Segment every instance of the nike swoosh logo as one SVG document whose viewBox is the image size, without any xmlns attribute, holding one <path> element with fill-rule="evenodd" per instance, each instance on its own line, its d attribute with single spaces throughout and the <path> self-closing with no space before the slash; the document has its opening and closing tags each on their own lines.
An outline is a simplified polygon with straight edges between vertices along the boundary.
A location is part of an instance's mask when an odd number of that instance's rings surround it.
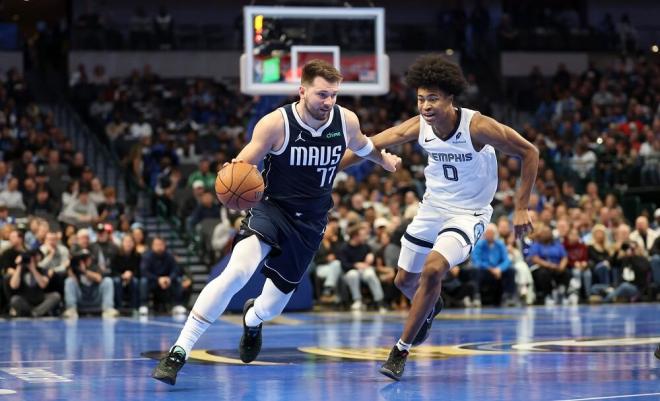
<svg viewBox="0 0 660 401">
<path fill-rule="evenodd" d="M 483 213 L 477 214 L 475 211 L 474 216 L 479 217 L 477 216 L 481 216 L 485 214 L 486 213 Z"/>
<path fill-rule="evenodd" d="M 429 142 L 434 140 L 438 138 L 433 137 L 435 138 L 429 139 L 425 138 L 425 142 Z"/>
</svg>

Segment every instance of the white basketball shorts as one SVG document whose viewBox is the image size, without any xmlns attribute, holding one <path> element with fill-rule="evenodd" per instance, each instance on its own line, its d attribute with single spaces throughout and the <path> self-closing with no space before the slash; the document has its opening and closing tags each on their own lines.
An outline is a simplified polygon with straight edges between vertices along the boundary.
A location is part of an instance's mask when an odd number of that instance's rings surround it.
<svg viewBox="0 0 660 401">
<path fill-rule="evenodd" d="M 417 214 L 407 228 L 401 240 L 401 250 L 398 263 L 399 267 L 411 273 L 421 273 L 426 257 L 431 250 L 438 252 L 450 263 L 450 267 L 456 266 L 466 260 L 472 250 L 474 245 L 482 235 L 486 226 L 490 221 L 492 213 L 492 207 L 475 210 L 441 208 L 420 203 Z"/>
</svg>

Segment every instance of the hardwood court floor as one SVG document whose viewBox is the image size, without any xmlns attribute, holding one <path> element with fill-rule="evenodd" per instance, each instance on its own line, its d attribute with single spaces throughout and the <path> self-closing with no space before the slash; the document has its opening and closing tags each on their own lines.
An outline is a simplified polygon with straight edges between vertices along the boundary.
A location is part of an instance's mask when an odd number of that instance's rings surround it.
<svg viewBox="0 0 660 401">
<path fill-rule="evenodd" d="M 660 303 L 632 305 L 522 308 L 443 311 L 435 322 L 430 340 L 411 354 L 403 380 L 396 383 L 377 373 L 377 368 L 399 335 L 403 318 L 401 314 L 304 313 L 289 314 L 264 328 L 264 348 L 256 363 L 245 365 L 239 362 L 236 349 L 241 333 L 240 316 L 235 315 L 222 318 L 202 337 L 174 387 L 152 380 L 150 376 L 155 360 L 175 339 L 183 323 L 169 318 L 101 320 L 97 318 L 82 318 L 76 321 L 53 319 L 0 321 L 0 401 L 93 400 L 255 400 L 318 401 L 427 400 L 513 400 L 536 401 L 574 400 L 660 400 L 660 362 L 653 357 L 654 344 L 660 343 Z"/>
</svg>

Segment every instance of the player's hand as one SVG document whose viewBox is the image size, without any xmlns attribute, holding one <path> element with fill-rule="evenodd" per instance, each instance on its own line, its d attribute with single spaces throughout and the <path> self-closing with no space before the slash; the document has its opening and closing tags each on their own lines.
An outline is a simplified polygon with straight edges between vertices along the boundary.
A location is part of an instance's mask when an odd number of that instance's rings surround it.
<svg viewBox="0 0 660 401">
<path fill-rule="evenodd" d="M 244 163 L 246 162 L 242 159 L 237 158 L 233 158 L 230 162 L 226 162 L 223 164 L 223 168 L 230 164 L 237 163 Z M 257 165 L 253 165 L 253 167 L 257 168 Z"/>
<path fill-rule="evenodd" d="M 395 172 L 398 166 L 401 162 L 401 158 L 398 156 L 390 153 L 383 149 L 381 152 L 383 160 L 382 167 L 386 170 L 390 172 Z"/>
<path fill-rule="evenodd" d="M 533 228 L 530 216 L 527 209 L 521 210 L 515 210 L 513 217 L 514 231 L 517 239 L 523 238 L 524 236 L 533 232 Z"/>
</svg>

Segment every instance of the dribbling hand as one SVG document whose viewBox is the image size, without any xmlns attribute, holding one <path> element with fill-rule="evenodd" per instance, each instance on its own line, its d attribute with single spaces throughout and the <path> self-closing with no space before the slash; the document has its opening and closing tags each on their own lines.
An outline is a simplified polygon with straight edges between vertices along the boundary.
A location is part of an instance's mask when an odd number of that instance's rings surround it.
<svg viewBox="0 0 660 401">
<path fill-rule="evenodd" d="M 522 210 L 514 210 L 513 220 L 515 236 L 518 239 L 523 238 L 524 236 L 533 232 L 533 228 L 530 216 L 527 209 Z"/>
<path fill-rule="evenodd" d="M 235 163 L 244 163 L 246 162 L 242 159 L 237 158 L 233 158 L 230 162 L 225 162 L 223 165 L 223 167 L 225 167 L 230 164 Z M 252 165 L 256 168 L 257 168 L 257 165 Z"/>
<path fill-rule="evenodd" d="M 386 170 L 390 172 L 395 172 L 398 166 L 401 162 L 401 158 L 398 156 L 390 153 L 385 150 L 381 150 L 383 161 L 382 167 Z"/>
</svg>

